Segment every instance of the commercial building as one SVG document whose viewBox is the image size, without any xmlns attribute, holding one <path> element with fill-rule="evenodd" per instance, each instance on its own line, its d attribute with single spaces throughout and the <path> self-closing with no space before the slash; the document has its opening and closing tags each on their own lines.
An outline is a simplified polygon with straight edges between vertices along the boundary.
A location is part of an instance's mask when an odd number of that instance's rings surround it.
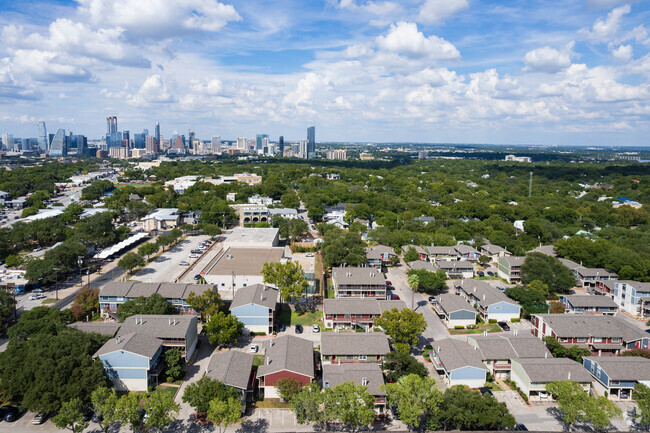
<svg viewBox="0 0 650 433">
<path fill-rule="evenodd" d="M 145 231 L 160 230 L 170 230 L 181 225 L 181 214 L 177 208 L 160 208 L 153 211 L 141 220 L 144 222 L 143 226 Z"/>
<path fill-rule="evenodd" d="M 234 293 L 238 288 L 264 283 L 264 278 L 261 272 L 265 263 L 281 263 L 284 259 L 284 248 L 280 247 L 226 247 L 224 244 L 224 249 L 220 250 L 215 257 L 200 273 L 208 284 L 212 284 L 220 291 L 227 290 Z"/>
</svg>

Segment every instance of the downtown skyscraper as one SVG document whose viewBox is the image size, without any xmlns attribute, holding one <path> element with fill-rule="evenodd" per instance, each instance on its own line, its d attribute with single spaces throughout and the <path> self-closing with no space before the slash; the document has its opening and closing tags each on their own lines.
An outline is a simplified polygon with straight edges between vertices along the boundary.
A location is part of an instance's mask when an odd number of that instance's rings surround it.
<svg viewBox="0 0 650 433">
<path fill-rule="evenodd" d="M 49 142 L 47 132 L 46 125 L 44 121 L 38 121 L 38 146 L 40 152 L 47 152 L 49 147 Z"/>
<path fill-rule="evenodd" d="M 313 158 L 316 156 L 315 145 L 315 126 L 310 126 L 312 127 L 307 128 L 307 158 Z"/>
</svg>

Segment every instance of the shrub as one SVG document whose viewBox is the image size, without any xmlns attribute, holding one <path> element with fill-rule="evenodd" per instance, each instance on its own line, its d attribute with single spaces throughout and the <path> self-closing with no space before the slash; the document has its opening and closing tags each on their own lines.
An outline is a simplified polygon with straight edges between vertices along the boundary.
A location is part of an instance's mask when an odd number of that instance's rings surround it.
<svg viewBox="0 0 650 433">
<path fill-rule="evenodd" d="M 519 318 L 515 318 L 511 319 L 511 322 L 513 323 L 517 323 L 521 321 L 521 319 Z"/>
<path fill-rule="evenodd" d="M 456 325 L 455 327 L 454 325 L 454 329 L 464 329 L 464 326 L 460 325 Z"/>
<path fill-rule="evenodd" d="M 470 324 L 465 327 L 468 329 L 477 329 L 478 327 L 478 325 L 476 324 Z"/>
<path fill-rule="evenodd" d="M 504 381 L 509 387 L 517 392 L 528 405 L 529 402 L 528 397 L 516 384 L 516 383 L 509 379 L 505 379 Z"/>
<path fill-rule="evenodd" d="M 487 321 L 491 324 L 493 324 L 497 323 L 497 319 L 490 319 Z"/>
<path fill-rule="evenodd" d="M 365 329 L 358 327 L 355 330 L 355 332 L 360 332 L 365 333 L 366 331 Z"/>
</svg>

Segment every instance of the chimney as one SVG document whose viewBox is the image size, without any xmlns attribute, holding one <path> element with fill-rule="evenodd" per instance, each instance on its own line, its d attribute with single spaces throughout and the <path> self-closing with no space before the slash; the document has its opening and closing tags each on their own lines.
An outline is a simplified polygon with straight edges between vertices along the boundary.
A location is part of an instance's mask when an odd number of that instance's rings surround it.
<svg viewBox="0 0 650 433">
<path fill-rule="evenodd" d="M 270 357 L 267 357 L 266 361 L 266 365 L 270 365 L 271 361 Z"/>
<path fill-rule="evenodd" d="M 485 294 L 483 294 L 483 300 L 487 299 L 486 298 Z"/>
<path fill-rule="evenodd" d="M 367 386 L 368 385 L 368 381 L 366 377 L 363 377 L 361 383 L 363 386 Z"/>
<path fill-rule="evenodd" d="M 440 352 L 441 350 L 440 346 L 437 347 L 437 352 Z"/>
<path fill-rule="evenodd" d="M 274 340 L 270 340 L 269 344 L 271 348 L 272 347 L 274 346 Z"/>
<path fill-rule="evenodd" d="M 168 318 L 168 325 L 171 325 L 171 318 Z"/>
<path fill-rule="evenodd" d="M 568 375 L 568 379 L 566 380 L 571 380 L 571 373 L 569 370 Z"/>
<path fill-rule="evenodd" d="M 548 352 L 545 352 L 544 358 L 547 359 L 548 357 Z"/>
<path fill-rule="evenodd" d="M 116 341 L 116 344 L 120 344 L 120 337 L 118 336 L 115 341 Z"/>
</svg>

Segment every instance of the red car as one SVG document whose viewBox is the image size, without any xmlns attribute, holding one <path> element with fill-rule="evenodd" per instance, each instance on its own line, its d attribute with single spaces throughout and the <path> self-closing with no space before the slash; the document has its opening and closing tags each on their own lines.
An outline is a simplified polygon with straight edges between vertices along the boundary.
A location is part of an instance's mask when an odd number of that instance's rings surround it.
<svg viewBox="0 0 650 433">
<path fill-rule="evenodd" d="M 388 286 L 392 286 L 392 282 L 388 280 L 386 280 L 386 285 Z"/>
<path fill-rule="evenodd" d="M 389 296 L 389 300 L 400 300 L 400 297 L 398 295 L 394 294 L 390 294 Z"/>
</svg>

